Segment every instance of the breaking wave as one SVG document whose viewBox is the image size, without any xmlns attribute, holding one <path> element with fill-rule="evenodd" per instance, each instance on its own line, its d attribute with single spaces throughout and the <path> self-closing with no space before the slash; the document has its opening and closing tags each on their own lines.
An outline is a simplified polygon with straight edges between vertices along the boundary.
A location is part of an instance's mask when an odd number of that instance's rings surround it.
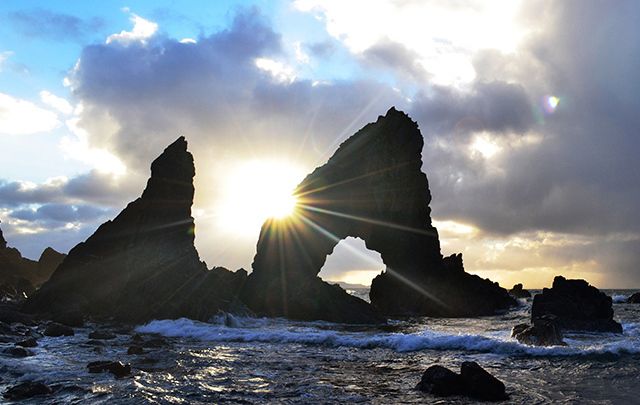
<svg viewBox="0 0 640 405">
<path fill-rule="evenodd" d="M 624 335 L 604 334 L 594 334 L 583 336 L 570 336 L 565 339 L 569 346 L 539 347 L 524 345 L 509 337 L 509 331 L 486 335 L 442 332 L 426 330 L 415 333 L 357 332 L 346 332 L 321 328 L 316 324 L 290 324 L 285 321 L 276 321 L 264 319 L 224 317 L 215 319 L 213 323 L 204 323 L 183 318 L 175 320 L 156 320 L 136 328 L 138 333 L 153 333 L 172 338 L 187 338 L 212 342 L 253 342 L 283 344 L 302 344 L 332 347 L 350 347 L 364 349 L 384 348 L 400 352 L 407 352 L 425 350 L 458 350 L 516 356 L 568 356 L 640 354 L 640 323 L 624 324 Z"/>
</svg>

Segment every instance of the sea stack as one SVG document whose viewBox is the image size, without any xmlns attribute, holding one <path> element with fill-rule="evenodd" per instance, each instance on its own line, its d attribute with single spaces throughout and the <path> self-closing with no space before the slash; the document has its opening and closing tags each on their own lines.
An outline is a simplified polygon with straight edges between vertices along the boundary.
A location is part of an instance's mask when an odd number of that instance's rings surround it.
<svg viewBox="0 0 640 405">
<path fill-rule="evenodd" d="M 221 309 L 227 309 L 246 276 L 244 271 L 233 273 L 221 268 L 209 271 L 201 260 L 194 246 L 194 222 L 191 212 L 194 193 L 193 179 L 195 174 L 193 157 L 187 150 L 187 143 L 184 137 L 180 137 L 166 149 L 151 165 L 151 176 L 141 197 L 132 202 L 114 219 L 103 224 L 84 242 L 74 247 L 49 280 L 25 305 L 26 310 L 54 317 L 60 313 L 78 312 L 85 316 L 98 319 L 109 318 L 123 321 L 140 322 L 152 319 L 186 317 L 205 320 Z"/>
<path fill-rule="evenodd" d="M 622 333 L 622 325 L 613 319 L 613 310 L 611 297 L 600 291 L 596 287 L 589 285 L 587 281 L 579 279 L 569 280 L 561 276 L 555 276 L 552 288 L 544 288 L 542 293 L 534 296 L 531 317 L 533 324 L 537 319 L 550 315 L 554 316 L 559 327 L 563 330 L 569 330 Z"/>
<path fill-rule="evenodd" d="M 387 269 L 373 280 L 370 295 L 373 310 L 384 315 L 470 316 L 491 314 L 516 304 L 504 288 L 488 280 L 465 273 L 460 254 L 442 258 L 437 229 L 432 225 L 429 206 L 431 196 L 426 175 L 421 171 L 423 139 L 416 123 L 404 113 L 392 108 L 374 123 L 368 124 L 343 143 L 325 165 L 318 167 L 301 182 L 295 191 L 299 203 L 295 214 L 282 220 L 269 220 L 263 225 L 251 274 L 243 292 L 243 299 L 255 311 L 260 314 L 310 320 L 317 319 L 340 322 L 377 322 L 368 304 L 347 294 L 337 286 L 329 286 L 317 277 L 327 257 L 341 240 L 349 236 L 364 239 L 367 248 L 380 253 Z"/>
</svg>

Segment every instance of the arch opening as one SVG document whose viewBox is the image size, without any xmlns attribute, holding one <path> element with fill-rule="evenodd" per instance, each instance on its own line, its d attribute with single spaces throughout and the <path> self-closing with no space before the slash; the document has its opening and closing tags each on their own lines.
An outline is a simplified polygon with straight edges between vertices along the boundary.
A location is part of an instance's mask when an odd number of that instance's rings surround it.
<svg viewBox="0 0 640 405">
<path fill-rule="evenodd" d="M 349 292 L 355 290 L 364 288 L 368 289 L 371 285 L 372 279 L 382 272 L 386 267 L 379 252 L 374 251 L 367 248 L 364 240 L 356 237 L 347 237 L 339 242 L 334 248 L 332 253 L 328 255 L 325 262 L 317 276 L 324 281 L 335 284 L 340 284 L 343 288 Z M 365 296 L 368 302 L 368 292 Z"/>
</svg>

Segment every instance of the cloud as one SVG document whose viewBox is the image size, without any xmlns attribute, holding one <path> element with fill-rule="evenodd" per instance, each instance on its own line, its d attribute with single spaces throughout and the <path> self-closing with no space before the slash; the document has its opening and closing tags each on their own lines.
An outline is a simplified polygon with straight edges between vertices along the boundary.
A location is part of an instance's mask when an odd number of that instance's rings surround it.
<svg viewBox="0 0 640 405">
<path fill-rule="evenodd" d="M 361 55 L 362 58 L 365 62 L 377 67 L 381 67 L 387 69 L 391 69 L 413 80 L 418 84 L 425 82 L 429 78 L 429 74 L 422 64 L 420 56 L 417 52 L 411 50 L 402 44 L 387 39 L 383 39 L 366 49 Z"/>
<path fill-rule="evenodd" d="M 57 13 L 48 10 L 38 9 L 27 11 L 18 11 L 10 13 L 7 18 L 20 33 L 28 37 L 58 40 L 72 40 L 77 41 L 94 32 L 104 27 L 104 21 L 100 18 L 95 17 L 88 20 L 85 20 L 72 15 Z"/>
<path fill-rule="evenodd" d="M 16 98 L 4 93 L 0 93 L 0 135 L 22 135 L 50 131 L 60 125 L 57 115 L 53 112 L 37 106 L 29 101 Z"/>
<path fill-rule="evenodd" d="M 51 107 L 63 114 L 68 115 L 73 112 L 73 108 L 71 104 L 65 99 L 57 96 L 48 91 L 44 90 L 39 93 L 41 101 Z"/>
<path fill-rule="evenodd" d="M 137 15 L 132 13 L 130 19 L 133 25 L 132 31 L 122 31 L 119 33 L 108 36 L 106 40 L 107 44 L 114 43 L 112 42 L 119 43 L 125 46 L 135 43 L 144 43 L 155 34 L 158 28 L 158 24 L 154 22 L 145 19 Z"/>
</svg>

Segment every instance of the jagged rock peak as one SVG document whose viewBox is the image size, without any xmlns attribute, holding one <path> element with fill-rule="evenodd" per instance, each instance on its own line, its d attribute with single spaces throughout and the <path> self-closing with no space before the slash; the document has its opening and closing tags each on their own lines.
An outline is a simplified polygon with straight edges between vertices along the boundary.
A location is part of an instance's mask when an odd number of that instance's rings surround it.
<svg viewBox="0 0 640 405">
<path fill-rule="evenodd" d="M 195 168 L 192 154 L 187 149 L 187 142 L 183 135 L 166 148 L 161 155 L 152 162 L 151 167 L 151 176 L 143 193 L 142 198 L 160 198 L 175 199 L 178 195 L 182 200 L 190 202 L 193 198 L 194 188 L 192 180 L 195 175 Z"/>
<path fill-rule="evenodd" d="M 4 238 L 1 227 L 0 228 L 0 249 L 2 249 L 6 248 L 7 244 L 6 240 Z M 0 220 L 0 224 L 1 226 L 1 222 Z"/>
</svg>

